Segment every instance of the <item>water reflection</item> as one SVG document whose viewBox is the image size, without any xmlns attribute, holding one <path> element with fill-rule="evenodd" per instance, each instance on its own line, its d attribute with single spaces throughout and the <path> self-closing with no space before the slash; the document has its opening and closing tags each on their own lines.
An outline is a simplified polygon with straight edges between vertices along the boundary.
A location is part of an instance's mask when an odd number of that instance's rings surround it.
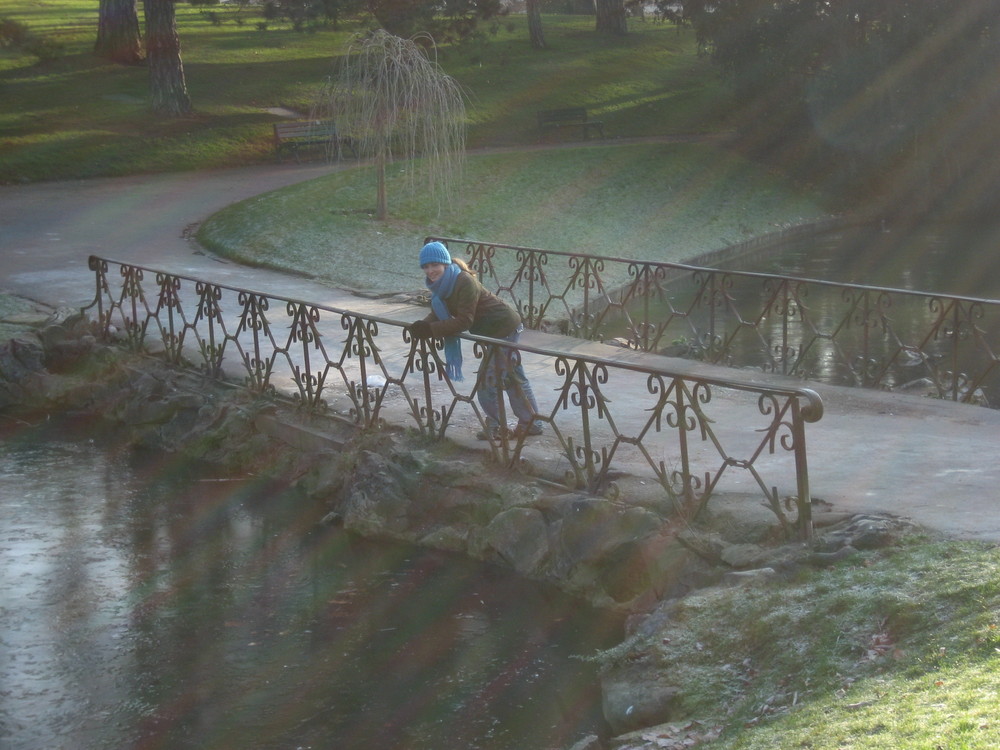
<svg viewBox="0 0 1000 750">
<path fill-rule="evenodd" d="M 872 385 L 954 399 L 965 398 L 987 405 L 1000 405 L 1000 378 L 994 353 L 1000 350 L 1000 321 L 996 307 L 946 302 L 925 296 L 893 294 L 872 295 L 863 302 L 858 294 L 838 288 L 802 285 L 803 306 L 809 309 L 794 321 L 772 320 L 769 340 L 781 341 L 782 326 L 790 324 L 793 349 L 787 353 L 787 361 L 802 357 L 795 371 L 810 379 L 836 384 Z M 1000 247 L 1000 223 L 964 222 L 912 226 L 866 225 L 851 227 L 786 242 L 757 255 L 726 265 L 734 270 L 747 270 L 850 284 L 1000 300 L 1000 279 L 994 272 Z M 744 357 L 761 367 L 749 350 L 734 354 L 738 363 Z"/>
<path fill-rule="evenodd" d="M 90 442 L 64 439 L 24 440 L 10 433 L 0 446 L 0 644 L 0 748 L 296 748 L 536 748 L 568 746 L 585 732 L 602 729 L 596 679 L 587 664 L 571 657 L 613 644 L 620 636 L 620 621 L 496 570 L 453 557 L 401 546 L 373 544 L 316 524 L 318 511 L 280 489 L 259 483 L 225 481 L 167 461 L 121 454 Z"/>
<path fill-rule="evenodd" d="M 958 222 L 916 226 L 875 224 L 850 227 L 791 240 L 761 252 L 725 264 L 726 269 L 755 271 L 846 283 L 995 299 L 1000 298 L 1000 279 L 996 272 L 1000 249 L 1000 223 Z"/>
<path fill-rule="evenodd" d="M 1000 404 L 1000 304 L 942 297 L 933 294 L 1000 300 L 1000 279 L 993 272 L 1000 240 L 1000 224 L 947 224 L 915 227 L 862 226 L 795 238 L 727 262 L 725 271 L 779 275 L 783 278 L 700 272 L 686 275 L 664 286 L 658 308 L 650 315 L 658 351 L 844 385 L 888 388 L 989 405 Z M 646 319 L 638 305 L 631 314 Z M 612 335 L 630 335 L 626 330 L 613 330 Z"/>
</svg>

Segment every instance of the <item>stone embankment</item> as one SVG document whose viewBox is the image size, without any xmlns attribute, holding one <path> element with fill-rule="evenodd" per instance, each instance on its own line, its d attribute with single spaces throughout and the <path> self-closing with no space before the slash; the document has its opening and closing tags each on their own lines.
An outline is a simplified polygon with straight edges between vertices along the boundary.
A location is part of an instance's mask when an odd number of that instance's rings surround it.
<svg viewBox="0 0 1000 750">
<path fill-rule="evenodd" d="M 234 474 L 264 475 L 293 487 L 330 522 L 365 537 L 402 540 L 505 566 L 530 579 L 550 582 L 592 604 L 628 612 L 628 634 L 649 634 L 669 613 L 672 602 L 695 589 L 777 575 L 801 565 L 826 565 L 857 548 L 884 544 L 897 529 L 886 519 L 858 517 L 836 519 L 810 546 L 778 539 L 779 520 L 757 503 L 714 504 L 711 517 L 694 525 L 643 504 L 642 498 L 619 497 L 614 500 L 545 487 L 495 470 L 483 454 L 393 428 L 363 433 L 341 422 L 300 415 L 292 406 L 169 368 L 161 363 L 97 341 L 86 318 L 72 311 L 59 311 L 39 328 L 0 344 L 0 414 L 27 422 L 52 415 L 70 415 L 113 430 L 130 443 L 213 463 Z M 575 748 L 644 748 L 643 731 L 665 722 L 685 720 L 679 709 L 684 687 L 672 684 L 668 673 L 620 659 L 602 675 L 605 715 L 615 738 L 582 738 Z"/>
</svg>

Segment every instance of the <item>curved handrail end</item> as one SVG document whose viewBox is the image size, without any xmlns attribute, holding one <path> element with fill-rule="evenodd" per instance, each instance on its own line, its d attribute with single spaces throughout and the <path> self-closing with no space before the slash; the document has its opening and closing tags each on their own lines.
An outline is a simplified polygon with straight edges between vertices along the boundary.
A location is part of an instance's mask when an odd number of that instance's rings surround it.
<svg viewBox="0 0 1000 750">
<path fill-rule="evenodd" d="M 800 414 L 805 421 L 811 423 L 818 422 L 822 417 L 824 413 L 824 405 L 821 396 L 816 391 L 806 388 L 801 388 L 796 390 L 800 398 L 806 399 L 806 403 L 800 408 Z"/>
</svg>

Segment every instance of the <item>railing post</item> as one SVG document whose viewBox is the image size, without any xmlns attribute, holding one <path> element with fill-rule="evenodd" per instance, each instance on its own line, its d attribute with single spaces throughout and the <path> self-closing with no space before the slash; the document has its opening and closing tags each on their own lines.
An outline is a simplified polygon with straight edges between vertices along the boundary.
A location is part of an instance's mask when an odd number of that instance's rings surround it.
<svg viewBox="0 0 1000 750">
<path fill-rule="evenodd" d="M 693 405 L 686 402 L 686 390 L 681 382 L 673 380 L 673 390 L 676 395 L 677 425 L 676 423 L 680 465 L 680 476 L 682 485 L 680 494 L 682 506 L 689 508 L 694 504 L 695 498 L 694 478 L 691 471 L 688 438 L 688 432 L 696 426 L 692 418 L 687 414 Z"/>
<path fill-rule="evenodd" d="M 707 346 L 708 360 L 712 362 L 716 362 L 717 332 L 716 334 L 717 317 L 716 313 L 719 302 L 718 296 L 722 294 L 717 278 L 717 274 L 709 274 L 709 293 L 708 297 L 709 307 L 709 318 L 707 336 Z"/>
<path fill-rule="evenodd" d="M 781 373 L 785 375 L 789 374 L 789 354 L 790 350 L 789 322 L 789 318 L 792 311 L 791 302 L 792 297 L 788 281 L 781 282 L 782 294 L 782 321 L 781 332 L 782 338 L 780 347 L 781 367 Z"/>
<path fill-rule="evenodd" d="M 122 266 L 120 270 L 123 280 L 123 296 L 127 297 L 131 310 L 131 317 L 125 317 L 124 326 L 131 348 L 135 351 L 141 351 L 144 341 L 145 325 L 139 323 L 139 302 L 143 297 L 141 281 L 143 277 L 142 269 L 135 267 L 128 267 Z"/>
<path fill-rule="evenodd" d="M 110 316 L 110 308 L 106 313 L 104 307 L 104 295 L 106 291 L 110 296 L 106 276 L 108 266 L 107 261 L 91 255 L 88 260 L 88 267 L 95 273 L 95 298 L 89 307 L 96 306 L 101 337 L 106 340 L 108 336 L 108 323 Z"/>
<path fill-rule="evenodd" d="M 199 298 L 197 313 L 193 324 L 196 328 L 199 320 L 205 320 L 208 327 L 208 340 L 207 344 L 203 342 L 201 353 L 206 373 L 210 377 L 214 379 L 220 378 L 222 374 L 222 366 L 223 346 L 216 343 L 216 324 L 221 321 L 221 312 L 219 306 L 221 298 L 221 287 L 208 282 L 198 281 L 195 286 Z"/>
<path fill-rule="evenodd" d="M 960 382 L 959 343 L 961 339 L 960 329 L 962 325 L 959 307 L 961 306 L 956 302 L 952 302 L 952 306 L 951 358 L 951 399 L 956 402 L 960 400 Z"/>
<path fill-rule="evenodd" d="M 803 541 L 811 541 L 813 533 L 812 507 L 808 471 L 806 444 L 805 423 L 798 397 L 792 397 L 792 404 L 791 409 L 797 491 L 796 499 L 797 511 L 797 524 L 800 537 Z"/>
<path fill-rule="evenodd" d="M 161 310 L 167 310 L 167 324 L 164 331 L 161 323 L 161 336 L 168 361 L 175 364 L 179 363 L 181 359 L 181 342 L 176 330 L 175 313 L 179 306 L 177 295 L 181 280 L 171 275 L 163 273 L 157 273 L 156 277 L 159 289 L 156 311 L 153 316 L 158 320 Z"/>
<path fill-rule="evenodd" d="M 359 380 L 355 385 L 355 396 L 358 403 L 359 415 L 366 426 L 373 426 L 378 418 L 378 413 L 382 397 L 376 397 L 374 388 L 369 385 L 369 359 L 372 366 L 379 366 L 380 359 L 374 339 L 378 334 L 378 324 L 373 322 L 367 324 L 361 316 L 350 318 L 342 315 L 342 326 L 348 328 L 348 338 L 346 342 L 346 357 L 354 356 L 358 358 Z"/>
<path fill-rule="evenodd" d="M 539 327 L 539 315 L 540 311 L 535 302 L 536 288 L 536 282 L 539 281 L 541 272 L 540 259 L 535 251 L 529 251 L 527 261 L 527 270 L 526 274 L 528 287 L 527 294 L 527 303 L 522 306 L 523 312 L 527 314 L 527 319 L 526 324 L 528 328 L 535 329 Z"/>
<path fill-rule="evenodd" d="M 862 385 L 868 387 L 871 385 L 871 352 L 870 335 L 872 323 L 872 309 L 871 296 L 867 290 L 862 290 L 862 318 L 861 323 L 863 331 L 861 346 L 862 380 Z"/>
</svg>

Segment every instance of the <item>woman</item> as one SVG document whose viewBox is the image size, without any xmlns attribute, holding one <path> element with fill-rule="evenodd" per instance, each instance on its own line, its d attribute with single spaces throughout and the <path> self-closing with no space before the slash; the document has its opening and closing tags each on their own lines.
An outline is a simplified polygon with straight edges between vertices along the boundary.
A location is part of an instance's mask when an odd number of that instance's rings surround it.
<svg viewBox="0 0 1000 750">
<path fill-rule="evenodd" d="M 424 245 L 419 256 L 419 263 L 426 276 L 426 286 L 432 293 L 432 314 L 408 327 L 414 338 L 444 337 L 448 378 L 461 380 L 461 346 L 457 334 L 467 330 L 471 334 L 501 339 L 515 345 L 524 326 L 516 310 L 481 285 L 464 261 L 453 259 L 443 243 L 434 241 Z M 534 419 L 539 412 L 532 388 L 513 349 L 498 348 L 495 355 L 499 357 L 500 372 L 511 408 L 519 420 L 514 432 L 514 438 L 542 433 L 541 427 Z M 502 436 L 500 421 L 497 385 L 494 377 L 481 377 L 477 398 L 487 417 L 487 429 L 478 433 L 477 438 L 484 440 L 495 440 Z"/>
</svg>

